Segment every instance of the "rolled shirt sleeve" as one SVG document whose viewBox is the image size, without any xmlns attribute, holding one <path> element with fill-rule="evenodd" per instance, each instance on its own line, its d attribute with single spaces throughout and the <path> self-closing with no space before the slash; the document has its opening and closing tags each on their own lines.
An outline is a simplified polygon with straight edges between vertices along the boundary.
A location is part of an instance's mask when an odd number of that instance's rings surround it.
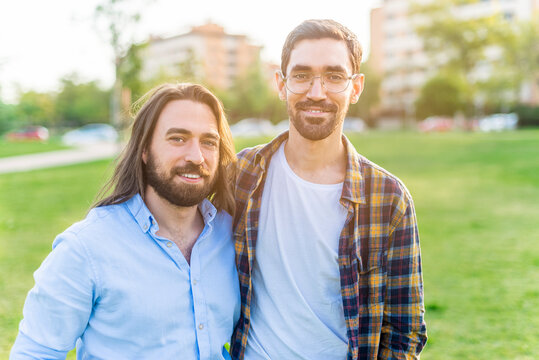
<svg viewBox="0 0 539 360">
<path fill-rule="evenodd" d="M 10 360 L 24 359 L 65 359 L 67 352 L 74 348 L 77 340 L 85 330 L 92 311 L 93 304 L 96 299 L 97 278 L 90 258 L 84 246 L 74 234 L 69 232 L 65 232 L 56 238 L 53 244 L 53 250 L 34 274 L 35 284 L 28 294 L 23 311 L 23 319 L 20 324 L 17 338 L 11 351 Z"/>
</svg>

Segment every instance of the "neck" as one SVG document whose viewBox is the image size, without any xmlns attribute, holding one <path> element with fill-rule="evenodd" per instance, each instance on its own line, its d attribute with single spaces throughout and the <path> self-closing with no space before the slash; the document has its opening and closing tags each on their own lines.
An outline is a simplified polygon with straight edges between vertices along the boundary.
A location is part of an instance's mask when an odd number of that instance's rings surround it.
<svg viewBox="0 0 539 360">
<path fill-rule="evenodd" d="M 326 184 L 338 183 L 344 181 L 346 170 L 346 150 L 342 140 L 342 131 L 335 131 L 326 138 L 321 140 L 310 140 L 305 138 L 298 133 L 291 124 L 288 141 L 285 145 L 285 151 L 286 159 L 289 165 L 296 174 L 305 180 L 315 183 Z"/>
<path fill-rule="evenodd" d="M 175 233 L 179 229 L 184 229 L 189 227 L 196 223 L 197 219 L 200 215 L 198 212 L 198 206 L 184 207 L 177 206 L 160 197 L 154 190 L 153 188 L 148 186 L 146 190 L 144 202 L 159 224 L 160 232 L 163 231 Z"/>
<path fill-rule="evenodd" d="M 204 222 L 197 205 L 189 207 L 182 207 L 174 205 L 159 196 L 152 187 L 147 186 L 145 196 L 145 203 L 159 225 L 159 230 L 156 234 L 172 241 L 178 246 L 188 263 L 190 263 L 190 257 L 192 249 L 197 239 L 204 227 Z"/>
</svg>

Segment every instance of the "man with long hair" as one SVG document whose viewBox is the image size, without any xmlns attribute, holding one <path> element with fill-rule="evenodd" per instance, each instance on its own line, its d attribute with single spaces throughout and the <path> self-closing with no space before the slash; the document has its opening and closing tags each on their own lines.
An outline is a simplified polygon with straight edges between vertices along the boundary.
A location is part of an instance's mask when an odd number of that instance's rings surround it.
<svg viewBox="0 0 539 360">
<path fill-rule="evenodd" d="M 361 49 L 355 33 L 333 20 L 308 20 L 296 27 L 286 38 L 281 57 L 281 71 L 275 75 L 280 97 L 286 101 L 290 121 L 289 130 L 267 144 L 244 150 L 238 154 L 234 227 L 242 304 L 242 313 L 235 330 L 231 355 L 235 359 L 321 359 L 417 359 L 426 341 L 419 239 L 413 201 L 404 184 L 396 177 L 359 154 L 343 134 L 343 124 L 349 105 L 357 102 L 364 87 L 364 76 L 360 73 Z"/>
<path fill-rule="evenodd" d="M 226 170 L 235 160 L 232 138 L 220 101 L 203 86 L 192 84 L 165 84 L 149 92 L 138 104 L 143 104 L 135 117 L 131 136 L 111 179 L 102 192 L 101 198 L 84 220 L 73 225 L 55 239 L 52 251 L 35 274 L 35 285 L 28 294 L 18 335 L 11 352 L 11 359 L 64 359 L 68 351 L 77 346 L 77 359 L 173 359 L 221 359 L 228 354 L 225 348 L 239 314 L 239 287 L 234 261 L 234 248 L 231 239 L 231 217 L 234 207 L 233 196 L 226 178 Z"/>
</svg>

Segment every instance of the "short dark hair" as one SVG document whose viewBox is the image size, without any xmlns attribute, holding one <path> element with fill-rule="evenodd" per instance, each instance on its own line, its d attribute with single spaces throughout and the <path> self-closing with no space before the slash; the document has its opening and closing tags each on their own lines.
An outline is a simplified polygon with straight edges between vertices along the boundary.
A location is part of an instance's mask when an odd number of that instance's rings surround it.
<svg viewBox="0 0 539 360">
<path fill-rule="evenodd" d="M 311 19 L 303 22 L 290 32 L 283 46 L 281 58 L 281 72 L 286 77 L 286 69 L 290 60 L 291 53 L 295 45 L 300 41 L 310 39 L 319 39 L 328 38 L 345 41 L 349 52 L 353 73 L 359 73 L 360 69 L 360 65 L 362 58 L 362 48 L 355 34 L 343 25 L 333 20 L 327 19 Z"/>
</svg>

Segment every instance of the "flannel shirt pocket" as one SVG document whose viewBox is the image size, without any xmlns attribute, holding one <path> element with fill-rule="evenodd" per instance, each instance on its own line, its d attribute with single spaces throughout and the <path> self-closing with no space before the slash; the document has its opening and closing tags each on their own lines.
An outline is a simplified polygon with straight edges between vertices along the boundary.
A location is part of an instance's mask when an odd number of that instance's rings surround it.
<svg viewBox="0 0 539 360">
<path fill-rule="evenodd" d="M 384 299 L 385 288 L 386 268 L 384 264 L 384 256 L 386 252 L 382 250 L 377 250 L 370 253 L 368 260 L 362 270 L 360 264 L 358 260 L 358 283 L 360 302 L 361 307 L 369 307 L 383 303 Z"/>
</svg>

